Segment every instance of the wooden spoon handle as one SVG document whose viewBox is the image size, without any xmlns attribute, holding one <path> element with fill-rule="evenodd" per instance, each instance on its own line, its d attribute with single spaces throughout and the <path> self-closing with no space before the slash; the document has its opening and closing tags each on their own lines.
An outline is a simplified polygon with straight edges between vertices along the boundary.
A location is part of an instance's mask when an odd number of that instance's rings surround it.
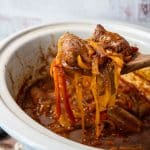
<svg viewBox="0 0 150 150">
<path fill-rule="evenodd" d="M 124 66 L 121 72 L 121 74 L 126 74 L 133 71 L 146 67 L 150 66 L 150 55 L 138 54 L 136 58 L 125 65 Z"/>
</svg>

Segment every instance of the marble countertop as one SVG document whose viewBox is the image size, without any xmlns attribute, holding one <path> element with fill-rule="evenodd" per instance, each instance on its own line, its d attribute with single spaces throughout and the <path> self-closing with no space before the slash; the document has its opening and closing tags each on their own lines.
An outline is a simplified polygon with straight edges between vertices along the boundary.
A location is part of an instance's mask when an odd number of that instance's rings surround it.
<svg viewBox="0 0 150 150">
<path fill-rule="evenodd" d="M 117 20 L 131 23 L 135 24 L 139 24 L 150 28 L 150 0 L 125 0 L 127 1 L 121 0 L 104 0 L 106 1 L 98 0 L 75 0 L 77 1 L 71 0 L 58 0 L 60 1 L 52 0 L 38 0 L 34 1 L 28 0 L 1 0 L 0 19 L 0 40 L 15 32 L 20 30 L 34 25 L 38 25 L 42 23 L 67 20 L 86 20 L 90 19 L 97 20 L 106 19 Z"/>
</svg>

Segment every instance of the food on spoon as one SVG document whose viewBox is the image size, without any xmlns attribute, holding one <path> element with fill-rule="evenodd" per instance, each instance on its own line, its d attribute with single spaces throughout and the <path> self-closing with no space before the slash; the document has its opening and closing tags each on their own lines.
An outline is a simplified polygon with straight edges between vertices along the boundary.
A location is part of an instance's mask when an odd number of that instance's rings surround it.
<svg viewBox="0 0 150 150">
<path fill-rule="evenodd" d="M 106 31 L 101 25 L 97 25 L 96 29 L 94 33 L 93 37 L 86 40 L 81 39 L 73 34 L 67 33 L 61 36 L 58 42 L 58 52 L 55 59 L 53 61 L 50 70 L 51 75 L 54 79 L 56 100 L 56 114 L 58 119 L 62 115 L 61 110 L 61 106 L 63 102 L 65 110 L 72 124 L 75 124 L 75 117 L 71 107 L 71 102 L 70 102 L 68 92 L 73 93 L 69 90 L 72 89 L 75 91 L 75 101 L 77 101 L 77 106 L 81 114 L 79 117 L 82 121 L 82 128 L 85 129 L 85 118 L 86 112 L 84 112 L 84 107 L 87 107 L 84 101 L 84 91 L 90 91 L 92 96 L 92 103 L 95 103 L 95 123 L 96 137 L 99 137 L 101 134 L 101 130 L 102 126 L 101 121 L 101 112 L 107 111 L 108 107 L 115 105 L 115 99 L 119 81 L 120 73 L 124 62 L 128 61 L 132 58 L 136 51 L 131 48 L 126 40 L 118 34 Z M 82 84 L 82 80 L 88 83 L 88 87 L 84 88 Z M 71 88 L 66 89 L 70 86 Z M 69 78 L 66 77 L 69 76 Z"/>
</svg>

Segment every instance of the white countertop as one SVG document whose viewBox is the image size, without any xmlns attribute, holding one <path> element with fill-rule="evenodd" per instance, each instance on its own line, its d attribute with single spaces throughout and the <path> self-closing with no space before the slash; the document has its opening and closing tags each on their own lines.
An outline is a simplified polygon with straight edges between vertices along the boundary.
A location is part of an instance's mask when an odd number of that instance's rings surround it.
<svg viewBox="0 0 150 150">
<path fill-rule="evenodd" d="M 91 19 L 95 20 L 108 19 L 116 20 L 138 24 L 145 26 L 150 28 L 150 0 L 113 0 L 104 0 L 106 1 L 98 0 L 58 0 L 60 1 L 52 0 L 1 0 L 0 19 L 0 40 L 13 33 L 27 27 L 40 24 L 42 23 L 67 20 L 69 21 L 72 20 L 82 20 L 87 19 L 85 20 Z"/>
</svg>

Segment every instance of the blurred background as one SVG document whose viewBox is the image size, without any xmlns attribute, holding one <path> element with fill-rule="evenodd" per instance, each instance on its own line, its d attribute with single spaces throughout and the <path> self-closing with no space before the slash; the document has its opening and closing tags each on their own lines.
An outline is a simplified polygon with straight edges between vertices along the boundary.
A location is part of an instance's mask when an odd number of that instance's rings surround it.
<svg viewBox="0 0 150 150">
<path fill-rule="evenodd" d="M 0 40 L 12 33 L 21 29 L 29 26 L 36 25 L 47 22 L 59 21 L 68 20 L 72 20 L 97 19 L 95 20 L 108 19 L 117 20 L 126 22 L 130 22 L 135 24 L 139 24 L 143 26 L 146 26 L 150 28 L 150 0 L 58 0 L 60 1 L 52 0 L 0 0 L 1 9 L 0 10 Z"/>
<path fill-rule="evenodd" d="M 101 19 L 121 21 L 139 25 L 150 28 L 150 0 L 58 0 L 60 1 L 52 0 L 0 0 L 0 40 L 4 39 L 4 38 L 13 33 L 21 29 L 35 25 L 38 25 L 44 23 L 57 21 L 86 20 L 91 19 L 100 21 Z M 21 146 L 13 139 L 8 136 L 6 139 L 6 134 L 0 130 L 0 150 L 19 150 Z"/>
</svg>

